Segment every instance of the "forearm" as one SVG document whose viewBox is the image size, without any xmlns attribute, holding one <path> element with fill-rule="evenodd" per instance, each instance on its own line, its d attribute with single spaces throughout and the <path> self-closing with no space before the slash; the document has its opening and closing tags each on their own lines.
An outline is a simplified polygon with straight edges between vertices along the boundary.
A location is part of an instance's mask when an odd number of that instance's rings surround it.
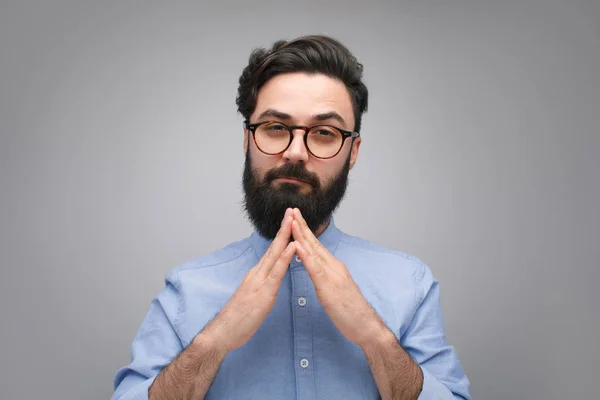
<svg viewBox="0 0 600 400">
<path fill-rule="evenodd" d="M 387 330 L 376 340 L 361 346 L 370 366 L 370 368 L 381 396 L 383 400 L 402 400 L 417 399 L 422 390 L 423 382 L 423 374 L 419 365 L 412 360 L 410 356 L 400 345 L 397 341 L 395 336 L 391 331 Z"/>
<path fill-rule="evenodd" d="M 163 400 L 172 399 L 183 400 L 204 398 L 226 354 L 208 334 L 203 332 L 198 335 L 187 348 L 178 355 L 157 377 L 149 389 L 148 400 Z"/>
</svg>

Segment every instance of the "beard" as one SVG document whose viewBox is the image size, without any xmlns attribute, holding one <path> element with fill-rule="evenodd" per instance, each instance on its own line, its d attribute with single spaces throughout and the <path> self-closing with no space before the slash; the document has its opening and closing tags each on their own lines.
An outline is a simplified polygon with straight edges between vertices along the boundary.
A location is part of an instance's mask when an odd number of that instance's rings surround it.
<svg viewBox="0 0 600 400">
<path fill-rule="evenodd" d="M 302 163 L 289 164 L 267 171 L 263 179 L 259 179 L 259 172 L 251 167 L 250 151 L 247 151 L 243 176 L 244 206 L 250 221 L 260 235 L 268 239 L 274 239 L 280 228 L 285 212 L 287 208 L 298 208 L 313 233 L 322 225 L 327 222 L 345 195 L 348 183 L 348 177 L 350 169 L 350 153 L 343 167 L 337 176 L 322 184 L 317 175 L 308 171 Z M 310 184 L 311 190 L 307 193 L 302 193 L 300 185 L 289 183 L 281 183 L 276 187 L 271 183 L 278 178 L 290 178 L 302 180 Z"/>
</svg>

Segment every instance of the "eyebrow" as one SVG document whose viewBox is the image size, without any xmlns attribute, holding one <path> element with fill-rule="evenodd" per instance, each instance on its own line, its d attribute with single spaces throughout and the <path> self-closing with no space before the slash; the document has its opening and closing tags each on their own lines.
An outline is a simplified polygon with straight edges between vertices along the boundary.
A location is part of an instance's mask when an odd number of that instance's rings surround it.
<svg viewBox="0 0 600 400">
<path fill-rule="evenodd" d="M 341 115 L 334 111 L 313 115 L 310 120 L 321 121 L 325 121 L 331 119 L 337 120 L 338 121 L 345 125 L 345 121 Z M 281 112 L 274 109 L 267 109 L 257 117 L 260 119 L 267 117 L 272 117 L 284 120 L 291 120 L 292 116 L 286 113 Z"/>
<path fill-rule="evenodd" d="M 292 119 L 291 115 L 278 111 L 274 109 L 268 109 L 261 113 L 258 117 L 259 120 L 265 117 L 272 117 L 285 120 L 289 120 Z"/>
</svg>

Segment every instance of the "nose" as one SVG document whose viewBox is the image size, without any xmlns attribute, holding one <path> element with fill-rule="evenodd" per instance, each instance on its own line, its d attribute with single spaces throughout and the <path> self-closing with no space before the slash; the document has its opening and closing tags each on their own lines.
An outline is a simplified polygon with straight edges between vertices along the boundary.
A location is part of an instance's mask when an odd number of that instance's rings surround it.
<svg viewBox="0 0 600 400">
<path fill-rule="evenodd" d="M 309 154 L 304 142 L 304 136 L 305 132 L 301 129 L 295 129 L 293 135 L 292 141 L 289 146 L 283 154 L 284 159 L 289 162 L 294 163 L 301 161 L 306 163 L 309 158 Z"/>
</svg>

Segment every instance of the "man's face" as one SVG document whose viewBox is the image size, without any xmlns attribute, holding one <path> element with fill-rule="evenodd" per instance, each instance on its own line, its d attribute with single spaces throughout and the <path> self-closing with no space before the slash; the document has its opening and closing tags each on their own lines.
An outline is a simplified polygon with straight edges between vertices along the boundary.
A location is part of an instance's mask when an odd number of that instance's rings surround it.
<svg viewBox="0 0 600 400">
<path fill-rule="evenodd" d="M 294 130 L 294 137 L 291 144 L 283 153 L 269 156 L 258 149 L 250 132 L 246 130 L 244 136 L 244 148 L 246 159 L 243 181 L 245 196 L 245 207 L 254 226 L 264 237 L 272 239 L 276 235 L 287 207 L 299 207 L 310 228 L 315 232 L 325 224 L 345 194 L 349 171 L 356 161 L 361 139 L 346 139 L 339 153 L 334 158 L 318 159 L 308 152 L 304 142 L 304 130 Z M 321 124 L 332 125 L 351 132 L 354 128 L 354 116 L 350 95 L 342 82 L 321 74 L 287 73 L 278 75 L 267 81 L 259 91 L 255 110 L 250 117 L 250 124 L 274 119 L 289 125 L 311 126 Z"/>
</svg>

